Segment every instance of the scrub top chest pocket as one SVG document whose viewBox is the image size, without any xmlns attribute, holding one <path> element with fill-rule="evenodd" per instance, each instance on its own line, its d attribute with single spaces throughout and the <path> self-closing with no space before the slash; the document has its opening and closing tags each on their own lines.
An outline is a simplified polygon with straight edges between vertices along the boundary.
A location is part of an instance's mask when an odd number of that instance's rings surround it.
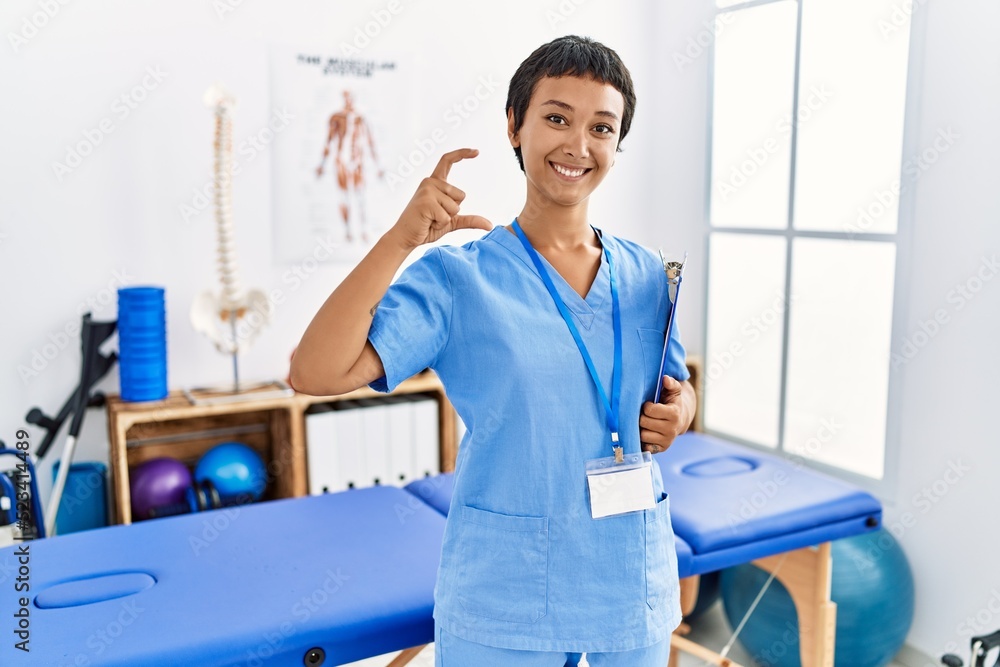
<svg viewBox="0 0 1000 667">
<path fill-rule="evenodd" d="M 674 538 L 669 511 L 669 495 L 663 492 L 655 507 L 645 511 L 645 546 L 646 600 L 649 608 L 655 610 L 667 604 L 667 597 L 679 595 L 675 589 L 678 575 L 678 569 Z"/>
<path fill-rule="evenodd" d="M 547 601 L 548 535 L 548 518 L 502 514 L 468 506 L 459 506 L 458 511 L 460 544 L 454 564 L 456 570 L 455 589 L 459 601 L 467 613 L 495 620 L 533 624 L 546 614 Z"/>
</svg>

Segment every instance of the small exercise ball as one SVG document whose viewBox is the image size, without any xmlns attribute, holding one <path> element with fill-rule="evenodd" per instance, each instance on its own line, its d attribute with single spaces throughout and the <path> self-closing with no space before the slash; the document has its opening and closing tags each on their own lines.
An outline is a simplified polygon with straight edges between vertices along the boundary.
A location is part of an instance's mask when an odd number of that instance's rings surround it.
<svg viewBox="0 0 1000 667">
<path fill-rule="evenodd" d="M 834 541 L 831 548 L 832 560 L 831 598 L 837 605 L 835 667 L 885 667 L 901 649 L 912 622 L 914 613 L 914 584 L 912 572 L 901 547 L 888 531 L 882 530 Z M 801 667 L 798 621 L 792 598 L 776 577 L 738 638 L 756 662 L 763 667 Z M 730 626 L 736 627 L 770 575 L 753 565 L 746 564 L 723 570 L 721 581 L 723 604 Z"/>
<path fill-rule="evenodd" d="M 152 509 L 184 502 L 187 489 L 193 485 L 192 475 L 186 465 L 179 461 L 168 457 L 162 457 L 149 460 L 135 467 L 129 472 L 132 514 L 134 520 L 148 519 Z"/>
<path fill-rule="evenodd" d="M 256 451 L 243 443 L 235 442 L 224 442 L 208 450 L 199 461 L 196 467 L 194 476 L 197 481 L 211 480 L 223 501 L 239 498 L 257 500 L 263 495 L 267 482 L 266 468 L 263 461 Z"/>
</svg>

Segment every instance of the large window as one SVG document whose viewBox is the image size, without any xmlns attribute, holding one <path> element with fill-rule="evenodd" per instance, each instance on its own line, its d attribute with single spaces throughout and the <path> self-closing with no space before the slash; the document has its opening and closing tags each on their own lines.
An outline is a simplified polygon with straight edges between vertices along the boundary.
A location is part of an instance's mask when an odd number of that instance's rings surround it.
<svg viewBox="0 0 1000 667">
<path fill-rule="evenodd" d="M 708 279 L 706 318 L 704 419 L 707 430 L 748 444 L 775 449 L 860 479 L 882 480 L 885 473 L 888 409 L 892 375 L 891 348 L 898 251 L 903 142 L 910 22 L 899 0 L 718 0 L 713 58 Z"/>
</svg>

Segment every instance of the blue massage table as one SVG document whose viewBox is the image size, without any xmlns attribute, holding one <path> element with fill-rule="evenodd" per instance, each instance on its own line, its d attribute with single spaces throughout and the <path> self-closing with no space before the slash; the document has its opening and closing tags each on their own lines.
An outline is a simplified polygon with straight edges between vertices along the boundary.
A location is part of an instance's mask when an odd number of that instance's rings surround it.
<svg viewBox="0 0 1000 667">
<path fill-rule="evenodd" d="M 338 665 L 402 649 L 390 667 L 407 664 L 433 637 L 433 592 L 446 516 L 452 495 L 451 473 L 416 481 L 404 489 L 382 486 L 319 496 L 281 500 L 93 530 L 30 543 L 30 654 L 15 650 L 11 631 L 20 603 L 12 585 L 18 569 L 16 546 L 0 550 L 0 627 L 7 639 L 0 645 L 0 665 L 256 666 L 269 665 Z M 671 500 L 685 612 L 693 605 L 699 575 L 748 561 L 774 571 L 792 595 L 800 616 L 802 667 L 832 667 L 836 608 L 830 600 L 830 540 L 876 529 L 881 522 L 881 507 L 876 499 L 852 486 L 771 455 L 700 434 L 682 435 L 668 451 L 656 456 Z M 682 637 L 683 631 L 673 637 L 674 647 L 710 659 L 713 654 Z"/>
</svg>

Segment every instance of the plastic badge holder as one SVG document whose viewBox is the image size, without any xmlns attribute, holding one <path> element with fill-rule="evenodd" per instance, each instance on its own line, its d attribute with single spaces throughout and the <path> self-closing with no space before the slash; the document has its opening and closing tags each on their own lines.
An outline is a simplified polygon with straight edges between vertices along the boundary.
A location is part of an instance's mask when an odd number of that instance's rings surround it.
<svg viewBox="0 0 1000 667">
<path fill-rule="evenodd" d="M 652 479 L 652 455 L 648 452 L 624 454 L 622 463 L 616 463 L 613 456 L 586 461 L 586 472 L 588 483 L 588 491 L 592 515 L 595 519 L 641 511 L 655 507 Z"/>
</svg>

